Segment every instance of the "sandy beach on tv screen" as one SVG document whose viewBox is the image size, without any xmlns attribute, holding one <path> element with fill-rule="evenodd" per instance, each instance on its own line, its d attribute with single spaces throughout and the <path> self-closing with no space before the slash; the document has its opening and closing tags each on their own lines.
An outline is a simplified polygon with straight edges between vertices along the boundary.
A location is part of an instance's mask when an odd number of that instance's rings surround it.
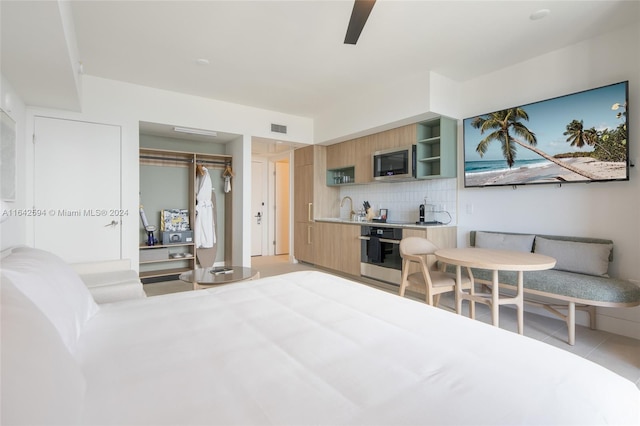
<svg viewBox="0 0 640 426">
<path fill-rule="evenodd" d="M 506 185 L 554 182 L 555 183 L 589 181 L 589 179 L 553 163 L 549 163 L 543 166 L 523 167 L 492 172 L 465 173 L 465 186 Z M 602 180 L 624 179 L 626 175 L 626 162 L 605 162 L 586 157 L 572 158 L 561 160 L 577 168 L 586 171 L 597 176 Z"/>
</svg>

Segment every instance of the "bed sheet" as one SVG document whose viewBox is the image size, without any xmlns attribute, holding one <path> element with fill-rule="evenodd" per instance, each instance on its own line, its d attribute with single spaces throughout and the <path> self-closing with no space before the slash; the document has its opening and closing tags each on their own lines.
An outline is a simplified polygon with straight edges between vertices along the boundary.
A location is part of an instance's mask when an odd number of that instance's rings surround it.
<svg viewBox="0 0 640 426">
<path fill-rule="evenodd" d="M 640 420 L 640 393 L 633 383 L 595 364 L 558 348 L 420 303 L 321 272 L 303 271 L 205 290 L 161 296 L 104 306 L 85 328 L 76 353 L 88 381 L 84 424 L 209 424 L 296 424 L 458 424 L 637 424 Z"/>
</svg>

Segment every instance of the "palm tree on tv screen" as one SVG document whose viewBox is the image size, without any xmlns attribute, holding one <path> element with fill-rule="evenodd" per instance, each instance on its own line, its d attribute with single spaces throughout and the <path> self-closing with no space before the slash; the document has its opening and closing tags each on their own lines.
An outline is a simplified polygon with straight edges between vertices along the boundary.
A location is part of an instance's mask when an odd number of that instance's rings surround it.
<svg viewBox="0 0 640 426">
<path fill-rule="evenodd" d="M 511 108 L 481 116 L 474 119 L 471 124 L 475 128 L 480 129 L 480 133 L 483 134 L 487 131 L 493 130 L 486 137 L 479 142 L 476 151 L 482 157 L 486 152 L 491 142 L 495 140 L 499 141 L 502 146 L 502 153 L 510 169 L 515 162 L 517 151 L 517 145 L 534 152 L 545 159 L 570 171 L 592 180 L 598 179 L 598 177 L 586 171 L 581 170 L 554 157 L 542 151 L 536 147 L 537 141 L 535 134 L 519 121 L 522 120 L 529 121 L 528 113 L 522 108 Z M 521 137 L 524 141 L 518 139 L 513 136 Z"/>
<path fill-rule="evenodd" d="M 563 134 L 564 136 L 568 136 L 566 140 L 572 146 L 576 147 L 581 148 L 585 145 L 593 146 L 597 141 L 597 131 L 594 129 L 584 129 L 583 121 L 574 119 L 566 126 L 566 130 Z"/>
<path fill-rule="evenodd" d="M 608 130 L 603 135 L 594 128 L 584 129 L 583 121 L 574 119 L 566 126 L 566 130 L 563 134 L 564 136 L 568 136 L 566 140 L 572 146 L 582 148 L 585 144 L 596 148 L 591 156 L 601 161 L 624 161 L 617 158 L 615 154 L 608 150 L 601 141 L 603 137 L 608 139 Z"/>
</svg>

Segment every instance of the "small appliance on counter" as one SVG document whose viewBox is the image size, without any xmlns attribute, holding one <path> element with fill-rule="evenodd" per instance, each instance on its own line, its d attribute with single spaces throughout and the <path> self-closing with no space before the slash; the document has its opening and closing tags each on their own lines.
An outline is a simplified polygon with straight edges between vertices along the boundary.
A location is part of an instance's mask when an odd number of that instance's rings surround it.
<svg viewBox="0 0 640 426">
<path fill-rule="evenodd" d="M 385 223 L 387 222 L 388 214 L 388 209 L 380 209 L 379 212 L 378 216 L 373 218 L 372 222 Z"/>
<path fill-rule="evenodd" d="M 443 224 L 442 222 L 435 220 L 435 211 L 433 205 L 429 205 L 421 204 L 419 207 L 419 220 L 415 223 L 418 225 L 438 225 Z"/>
</svg>

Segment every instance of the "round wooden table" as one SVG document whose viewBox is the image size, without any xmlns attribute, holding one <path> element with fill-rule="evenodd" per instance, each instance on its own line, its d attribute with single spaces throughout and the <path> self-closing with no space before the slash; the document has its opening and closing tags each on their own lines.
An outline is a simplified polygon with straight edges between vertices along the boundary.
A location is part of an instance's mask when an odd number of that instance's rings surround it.
<svg viewBox="0 0 640 426">
<path fill-rule="evenodd" d="M 503 304 L 515 304 L 517 308 L 518 330 L 519 334 L 523 334 L 523 272 L 528 271 L 543 270 L 553 268 L 557 262 L 554 258 L 544 255 L 534 253 L 480 248 L 458 248 L 454 249 L 443 249 L 435 251 L 435 256 L 439 261 L 456 266 L 456 313 L 461 314 L 462 300 L 470 300 L 470 317 L 475 319 L 475 302 L 486 304 L 490 306 L 492 315 L 492 322 L 494 326 L 499 326 L 499 306 Z M 518 275 L 517 294 L 513 297 L 499 297 L 499 290 L 498 271 L 517 271 Z M 476 294 L 474 288 L 474 279 L 470 268 L 492 270 L 491 294 Z M 461 284 L 461 267 L 466 267 L 472 283 L 469 293 L 463 291 Z"/>
<path fill-rule="evenodd" d="M 179 276 L 180 280 L 193 283 L 194 290 L 208 288 L 212 286 L 232 283 L 241 281 L 257 279 L 261 276 L 258 270 L 246 267 L 236 266 L 226 267 L 229 271 L 221 272 L 214 272 L 215 268 L 197 269 L 194 271 L 189 271 L 184 273 Z"/>
</svg>

